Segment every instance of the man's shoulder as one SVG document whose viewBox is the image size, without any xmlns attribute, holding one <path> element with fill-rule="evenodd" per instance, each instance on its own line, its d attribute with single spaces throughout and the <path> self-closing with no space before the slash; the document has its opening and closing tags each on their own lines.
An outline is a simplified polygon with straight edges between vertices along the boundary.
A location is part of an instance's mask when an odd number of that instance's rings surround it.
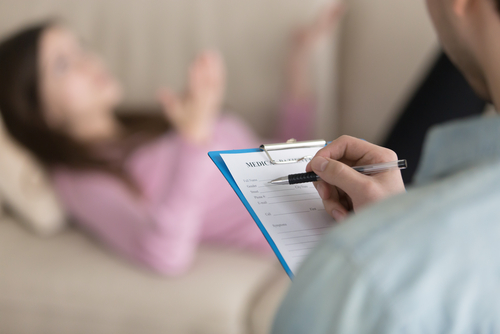
<svg viewBox="0 0 500 334">
<path fill-rule="evenodd" d="M 495 226 L 500 225 L 500 177 L 500 161 L 478 165 L 445 178 L 425 185 L 410 188 L 408 192 L 374 205 L 351 217 L 344 223 L 336 227 L 328 236 L 324 243 L 340 250 L 344 249 L 355 252 L 361 260 L 365 253 L 369 258 L 375 248 L 387 248 L 388 243 L 393 243 L 395 239 L 405 239 L 419 241 L 419 245 L 423 248 L 431 242 L 447 243 L 453 239 L 447 236 L 453 235 L 454 240 L 460 237 L 473 241 L 475 237 L 496 232 Z M 401 248 L 410 250 L 405 243 L 401 243 Z"/>
<path fill-rule="evenodd" d="M 355 328 L 360 333 L 395 333 L 411 328 L 418 332 L 424 331 L 459 333 L 450 328 L 450 320 L 457 324 L 459 319 L 468 331 L 473 325 L 484 324 L 500 326 L 500 290 L 498 283 L 500 241 L 500 163 L 472 168 L 436 182 L 416 188 L 366 209 L 347 220 L 332 230 L 301 266 L 278 317 L 279 324 L 291 321 L 286 315 L 307 313 L 310 319 L 298 318 L 290 324 L 299 327 L 302 323 L 315 328 L 311 333 L 341 332 L 341 328 Z M 329 310 L 328 318 L 320 316 L 325 309 Z"/>
</svg>

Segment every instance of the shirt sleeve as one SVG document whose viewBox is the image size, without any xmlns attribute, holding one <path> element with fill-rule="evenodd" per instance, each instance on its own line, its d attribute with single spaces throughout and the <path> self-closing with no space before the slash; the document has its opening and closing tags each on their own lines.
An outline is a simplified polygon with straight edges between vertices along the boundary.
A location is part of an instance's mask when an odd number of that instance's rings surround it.
<svg viewBox="0 0 500 334">
<path fill-rule="evenodd" d="M 175 210 L 169 210 L 179 204 L 176 200 L 163 206 L 152 207 L 133 194 L 120 180 L 116 180 L 112 176 L 95 173 L 79 176 L 58 174 L 56 186 L 60 193 L 65 207 L 81 226 L 116 251 L 129 259 L 147 266 L 163 274 L 170 275 L 179 274 L 186 270 L 192 260 L 197 242 L 200 219 L 200 211 L 195 207 L 184 211 L 182 207 Z"/>
<path fill-rule="evenodd" d="M 312 256 L 301 268 L 279 310 L 274 323 L 273 334 L 292 334 L 296 333 L 323 334 L 332 333 L 343 334 L 354 333 L 358 334 L 391 333 L 398 333 L 391 330 L 392 325 L 388 321 L 389 317 L 383 313 L 387 311 L 384 298 L 379 294 L 370 279 L 370 275 L 361 271 L 350 256 L 348 252 L 340 250 L 333 252 L 320 251 Z"/>
</svg>

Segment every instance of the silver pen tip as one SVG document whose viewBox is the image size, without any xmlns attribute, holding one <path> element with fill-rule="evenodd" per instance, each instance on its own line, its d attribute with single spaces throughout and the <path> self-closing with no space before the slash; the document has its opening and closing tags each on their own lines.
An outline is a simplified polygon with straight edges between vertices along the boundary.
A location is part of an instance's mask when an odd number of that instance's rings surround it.
<svg viewBox="0 0 500 334">
<path fill-rule="evenodd" d="M 281 177 L 273 180 L 269 182 L 270 184 L 279 185 L 284 185 L 289 184 L 288 177 L 289 176 L 284 176 L 286 177 Z"/>
</svg>

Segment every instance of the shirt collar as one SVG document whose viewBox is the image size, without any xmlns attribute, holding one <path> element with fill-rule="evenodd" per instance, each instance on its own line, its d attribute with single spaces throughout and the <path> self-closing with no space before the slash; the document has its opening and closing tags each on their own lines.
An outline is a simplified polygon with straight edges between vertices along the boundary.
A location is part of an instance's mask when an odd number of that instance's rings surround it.
<svg viewBox="0 0 500 334">
<path fill-rule="evenodd" d="M 451 122 L 443 125 L 432 128 L 427 136 L 424 146 L 423 155 L 418 169 L 414 179 L 414 184 L 420 184 L 429 182 L 458 172 L 485 162 L 500 159 L 500 116 L 474 117 Z"/>
</svg>

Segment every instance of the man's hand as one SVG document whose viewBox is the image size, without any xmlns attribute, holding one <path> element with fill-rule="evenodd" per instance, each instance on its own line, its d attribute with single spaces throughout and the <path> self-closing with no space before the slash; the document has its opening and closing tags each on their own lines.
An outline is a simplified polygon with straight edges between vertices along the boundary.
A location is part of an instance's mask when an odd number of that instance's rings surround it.
<svg viewBox="0 0 500 334">
<path fill-rule="evenodd" d="M 342 136 L 320 150 L 306 168 L 308 172 L 313 171 L 323 180 L 315 183 L 316 188 L 323 201 L 326 211 L 337 221 L 341 220 L 351 211 L 355 211 L 367 205 L 381 200 L 389 196 L 406 191 L 399 169 L 372 175 L 363 175 L 350 167 L 393 161 L 397 160 L 397 155 L 390 150 L 353 137 Z"/>
</svg>

